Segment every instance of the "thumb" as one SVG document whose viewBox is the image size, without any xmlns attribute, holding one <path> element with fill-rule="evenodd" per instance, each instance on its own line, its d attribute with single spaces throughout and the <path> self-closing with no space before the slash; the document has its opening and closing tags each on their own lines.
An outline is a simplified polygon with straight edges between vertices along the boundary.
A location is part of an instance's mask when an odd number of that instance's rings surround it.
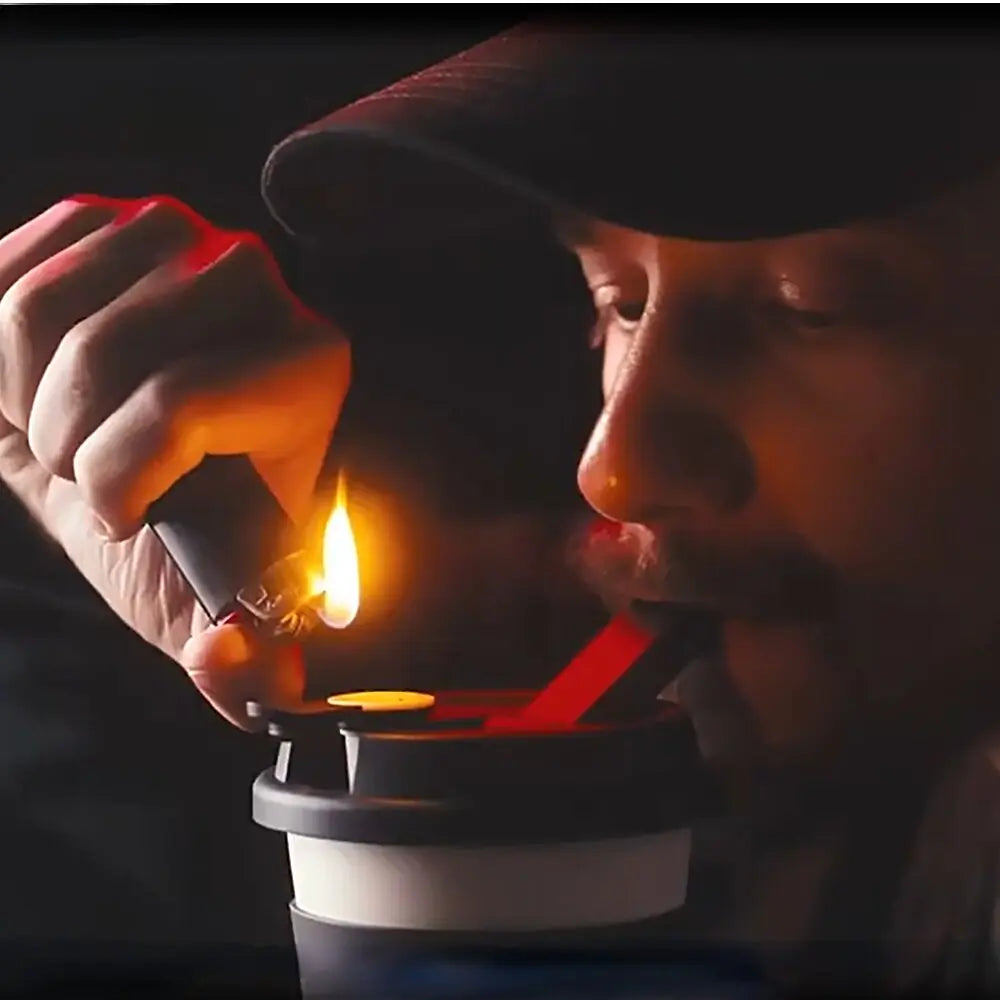
<svg viewBox="0 0 1000 1000">
<path fill-rule="evenodd" d="M 190 638 L 182 650 L 181 663 L 200 692 L 219 713 L 236 726 L 248 730 L 254 727 L 246 712 L 246 703 L 251 700 L 276 708 L 292 708 L 302 702 L 305 684 L 304 667 L 297 650 L 291 646 L 264 646 L 249 629 L 237 624 L 224 624 L 210 627 L 205 631 Z"/>
</svg>

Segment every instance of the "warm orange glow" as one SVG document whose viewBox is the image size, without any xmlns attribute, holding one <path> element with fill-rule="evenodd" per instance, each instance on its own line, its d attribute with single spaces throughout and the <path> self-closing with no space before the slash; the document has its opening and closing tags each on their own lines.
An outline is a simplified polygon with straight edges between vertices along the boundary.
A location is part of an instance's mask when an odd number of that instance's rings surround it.
<svg viewBox="0 0 1000 1000">
<path fill-rule="evenodd" d="M 360 586 L 358 556 L 353 532 L 347 510 L 346 483 L 342 473 L 338 481 L 335 505 L 324 530 L 323 549 L 323 593 L 322 618 L 332 628 L 342 629 L 350 625 L 358 614 L 360 603 Z"/>
</svg>

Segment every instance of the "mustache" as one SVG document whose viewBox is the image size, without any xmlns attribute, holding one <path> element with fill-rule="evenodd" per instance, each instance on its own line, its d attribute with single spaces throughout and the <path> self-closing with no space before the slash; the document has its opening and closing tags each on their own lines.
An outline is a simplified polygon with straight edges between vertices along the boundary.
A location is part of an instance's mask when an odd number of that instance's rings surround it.
<svg viewBox="0 0 1000 1000">
<path fill-rule="evenodd" d="M 725 615 L 763 621 L 804 621 L 829 619 L 839 604 L 840 581 L 836 570 L 793 535 L 772 535 L 741 547 L 679 532 L 664 537 L 641 525 L 597 523 L 580 532 L 571 549 L 571 559 L 580 578 L 614 612 L 628 611 L 663 603 L 709 605 Z"/>
</svg>

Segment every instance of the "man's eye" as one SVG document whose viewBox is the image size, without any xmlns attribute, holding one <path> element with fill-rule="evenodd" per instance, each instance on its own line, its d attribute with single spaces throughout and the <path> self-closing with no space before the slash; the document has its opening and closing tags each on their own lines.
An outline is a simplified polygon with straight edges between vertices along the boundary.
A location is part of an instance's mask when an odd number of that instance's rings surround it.
<svg viewBox="0 0 1000 1000">
<path fill-rule="evenodd" d="M 788 330 L 818 334 L 836 327 L 840 321 L 840 317 L 834 312 L 803 308 L 780 302 L 766 303 L 763 308 L 764 318 L 770 325 Z"/>
</svg>

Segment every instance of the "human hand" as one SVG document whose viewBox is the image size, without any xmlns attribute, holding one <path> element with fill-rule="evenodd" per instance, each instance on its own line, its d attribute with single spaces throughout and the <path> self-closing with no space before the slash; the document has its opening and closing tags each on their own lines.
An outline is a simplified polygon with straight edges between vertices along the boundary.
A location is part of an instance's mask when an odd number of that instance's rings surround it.
<svg viewBox="0 0 1000 1000">
<path fill-rule="evenodd" d="M 233 722 L 243 723 L 243 704 L 248 692 L 282 705 L 300 698 L 303 682 L 296 664 L 260 654 L 248 632 L 234 625 L 213 628 L 144 519 L 147 508 L 208 454 L 246 454 L 293 521 L 305 513 L 350 381 L 350 348 L 341 331 L 305 308 L 284 284 L 273 258 L 255 236 L 218 229 L 175 200 L 160 197 L 136 200 L 84 197 L 67 199 L 0 239 L 0 477 L 108 604 L 138 634 L 183 665 L 212 705 Z"/>
</svg>

